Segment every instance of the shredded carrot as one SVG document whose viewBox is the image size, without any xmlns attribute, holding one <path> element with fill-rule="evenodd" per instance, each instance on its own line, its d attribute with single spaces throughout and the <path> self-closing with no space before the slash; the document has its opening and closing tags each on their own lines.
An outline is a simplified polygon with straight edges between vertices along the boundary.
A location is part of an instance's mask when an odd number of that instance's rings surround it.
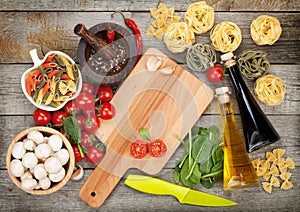
<svg viewBox="0 0 300 212">
<path fill-rule="evenodd" d="M 47 74 L 48 79 L 50 79 L 54 76 L 58 74 L 59 70 L 55 69 L 53 70 Z"/>
</svg>

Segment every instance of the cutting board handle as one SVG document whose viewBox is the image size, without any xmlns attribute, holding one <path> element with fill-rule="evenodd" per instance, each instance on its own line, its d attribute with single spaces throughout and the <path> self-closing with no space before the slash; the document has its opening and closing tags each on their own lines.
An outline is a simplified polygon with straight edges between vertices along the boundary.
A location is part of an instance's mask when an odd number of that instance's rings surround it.
<svg viewBox="0 0 300 212">
<path fill-rule="evenodd" d="M 121 179 L 123 175 L 119 175 L 117 176 L 107 172 L 102 169 L 98 166 L 97 166 L 80 190 L 79 195 L 81 199 L 89 205 L 94 208 L 97 208 L 101 206 L 120 180 Z"/>
</svg>

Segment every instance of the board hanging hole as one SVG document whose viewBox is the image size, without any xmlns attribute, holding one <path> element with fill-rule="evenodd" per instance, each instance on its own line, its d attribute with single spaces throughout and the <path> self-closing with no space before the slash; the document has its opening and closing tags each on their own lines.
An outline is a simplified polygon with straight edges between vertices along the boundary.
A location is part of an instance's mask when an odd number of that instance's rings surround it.
<svg viewBox="0 0 300 212">
<path fill-rule="evenodd" d="M 91 196 L 94 197 L 96 196 L 96 193 L 95 192 L 91 192 Z"/>
</svg>

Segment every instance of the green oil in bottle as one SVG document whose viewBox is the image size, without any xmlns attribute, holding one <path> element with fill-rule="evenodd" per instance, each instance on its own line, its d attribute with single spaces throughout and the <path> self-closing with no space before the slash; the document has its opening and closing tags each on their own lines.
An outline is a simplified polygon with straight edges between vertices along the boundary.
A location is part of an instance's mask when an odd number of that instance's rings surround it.
<svg viewBox="0 0 300 212">
<path fill-rule="evenodd" d="M 234 116 L 230 100 L 229 91 L 228 87 L 222 87 L 216 89 L 216 93 L 218 100 L 220 108 L 223 127 L 224 132 L 223 136 L 224 142 L 224 170 L 223 174 L 224 186 L 223 184 L 224 190 L 230 190 L 239 188 L 247 186 L 258 183 L 259 179 L 248 155 L 246 147 L 241 135 L 240 135 Z"/>
</svg>

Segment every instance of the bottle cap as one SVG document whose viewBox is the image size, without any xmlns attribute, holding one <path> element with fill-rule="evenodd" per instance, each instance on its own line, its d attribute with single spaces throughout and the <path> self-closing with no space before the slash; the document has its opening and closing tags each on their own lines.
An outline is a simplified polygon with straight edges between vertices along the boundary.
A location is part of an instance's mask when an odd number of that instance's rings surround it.
<svg viewBox="0 0 300 212">
<path fill-rule="evenodd" d="M 222 61 L 226 61 L 234 57 L 233 53 L 231 52 L 227 52 L 229 53 L 226 53 L 220 56 Z"/>
<path fill-rule="evenodd" d="M 214 91 L 216 91 L 216 95 L 222 95 L 229 92 L 229 88 L 227 87 L 221 87 L 219 88 L 218 88 Z"/>
</svg>

